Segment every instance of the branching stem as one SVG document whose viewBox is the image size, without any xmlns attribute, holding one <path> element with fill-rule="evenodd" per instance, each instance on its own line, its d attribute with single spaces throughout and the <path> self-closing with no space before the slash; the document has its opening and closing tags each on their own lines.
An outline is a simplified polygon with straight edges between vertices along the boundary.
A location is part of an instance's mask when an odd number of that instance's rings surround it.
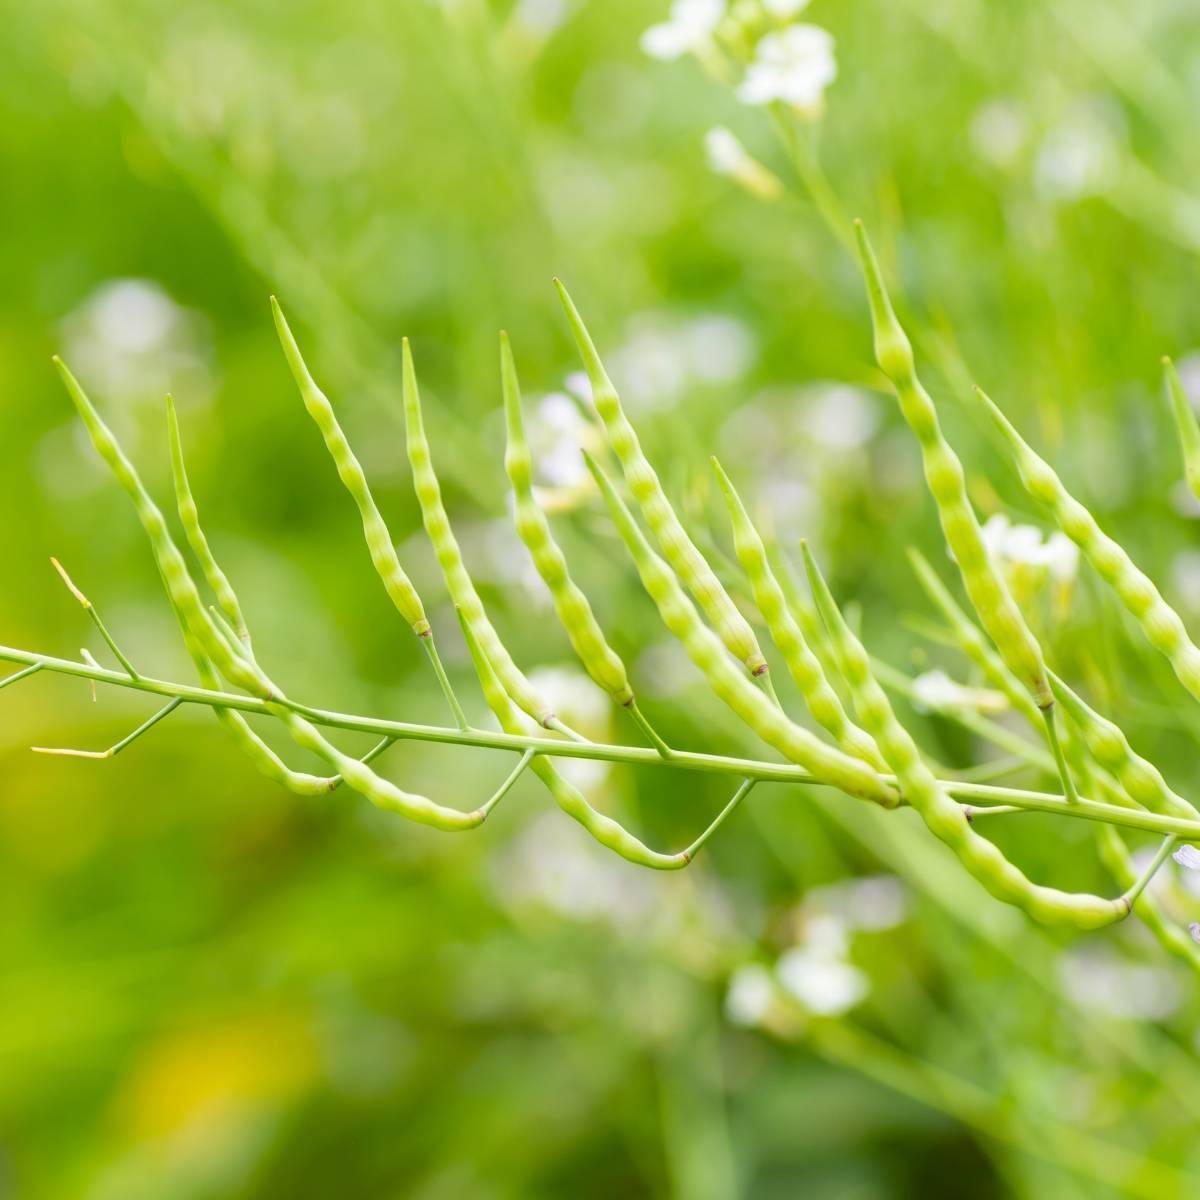
<svg viewBox="0 0 1200 1200">
<path fill-rule="evenodd" d="M 319 726 L 375 734 L 386 739 L 418 741 L 533 753 L 551 758 L 580 758 L 634 765 L 657 765 L 697 772 L 735 776 L 753 781 L 828 786 L 827 782 L 792 764 L 674 750 L 666 760 L 657 749 L 533 737 L 472 728 L 456 729 L 340 713 L 288 702 L 288 707 Z M 1061 795 L 946 779 L 943 787 L 959 802 L 1009 805 L 1022 809 L 1074 817 L 1193 840 L 1200 839 L 1200 820 L 1138 810 L 1082 798 L 1074 805 Z M 271 716 L 267 703 L 255 697 L 127 674 L 84 662 L 69 660 L 0 645 L 0 660 L 100 683 L 110 684 L 212 708 Z"/>
</svg>

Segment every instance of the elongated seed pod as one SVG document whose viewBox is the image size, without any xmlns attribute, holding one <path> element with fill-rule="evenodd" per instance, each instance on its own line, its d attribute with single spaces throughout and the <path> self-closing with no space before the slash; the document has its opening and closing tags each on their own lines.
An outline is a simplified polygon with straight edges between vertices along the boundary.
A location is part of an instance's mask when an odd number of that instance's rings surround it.
<svg viewBox="0 0 1200 1200">
<path fill-rule="evenodd" d="M 1054 470 L 1032 450 L 994 402 L 980 388 L 974 393 L 994 422 L 1011 453 L 1026 491 L 1046 506 L 1062 531 L 1074 542 L 1138 624 L 1148 641 L 1167 658 L 1184 687 L 1200 700 L 1200 651 L 1189 637 L 1182 619 L 1167 603 L 1152 580 L 1136 566 L 1123 548 L 1101 530 L 1092 514 L 1068 491 Z"/>
<path fill-rule="evenodd" d="M 249 639 L 247 625 L 238 598 L 225 573 L 217 562 L 199 520 L 198 510 L 188 479 L 176 409 L 172 397 L 168 396 L 166 402 L 172 469 L 178 513 L 188 541 L 214 594 L 221 609 L 232 625 L 239 640 L 245 644 Z"/>
<path fill-rule="evenodd" d="M 1168 398 L 1171 403 L 1182 451 L 1186 481 L 1193 494 L 1200 499 L 1200 422 L 1190 403 L 1177 371 L 1169 358 L 1164 357 L 1162 361 Z"/>
<path fill-rule="evenodd" d="M 548 759 L 537 755 L 530 763 L 530 770 L 538 777 L 560 809 L 579 823 L 601 844 L 633 863 L 659 870 L 674 870 L 687 866 L 693 856 L 688 850 L 675 855 L 653 851 L 617 822 L 593 808 L 578 789 L 568 782 Z M 485 700 L 505 733 L 527 735 L 536 728 L 528 717 L 513 701 L 504 687 L 495 668 L 465 615 L 460 612 L 460 619 Z"/>
<path fill-rule="evenodd" d="M 1194 970 L 1200 971 L 1200 948 L 1180 926 L 1168 916 L 1159 900 L 1148 889 L 1141 892 L 1134 903 L 1134 912 L 1166 951 L 1186 963 Z M 1136 806 L 1106 770 L 1088 759 L 1082 743 L 1077 735 L 1064 739 L 1067 757 L 1077 780 L 1082 781 L 1088 789 L 1088 794 L 1121 806 Z M 1122 835 L 1112 825 L 1100 824 L 1096 830 L 1101 861 L 1123 888 L 1133 888 L 1139 881 L 1139 872 Z"/>
<path fill-rule="evenodd" d="M 935 405 L 917 377 L 912 347 L 894 312 L 875 257 L 861 221 L 855 221 L 856 237 L 871 310 L 877 363 L 896 389 L 902 414 L 920 443 L 925 477 L 936 504 L 943 532 L 955 559 L 974 610 L 1009 668 L 1029 687 L 1040 710 L 1053 705 L 1053 696 L 1046 675 L 1041 649 L 1012 598 L 1006 584 L 990 560 L 975 513 L 967 496 L 963 466 L 941 431 Z"/>
<path fill-rule="evenodd" d="M 318 427 L 343 483 L 358 509 L 366 542 L 373 565 L 396 609 L 411 626 L 418 637 L 429 637 L 430 626 L 418 593 L 400 564 L 389 531 L 375 502 L 364 472 L 337 420 L 331 403 L 315 382 L 306 365 L 276 298 L 271 297 L 271 307 L 278 335 L 286 358 L 307 411 Z"/>
<path fill-rule="evenodd" d="M 634 699 L 624 663 L 608 643 L 595 617 L 588 599 L 571 578 L 565 557 L 553 536 L 547 519 L 533 492 L 531 458 L 523 423 L 519 383 L 508 337 L 502 332 L 500 340 L 501 375 L 507 434 L 505 468 L 513 488 L 515 524 L 539 575 L 548 588 L 558 617 L 579 659 L 594 681 L 623 707 Z"/>
<path fill-rule="evenodd" d="M 1051 682 L 1060 705 L 1065 709 L 1098 763 L 1112 773 L 1130 798 L 1149 810 L 1193 819 L 1198 814 L 1195 807 L 1171 789 L 1156 766 L 1135 752 L 1123 731 L 1116 724 L 1093 709 L 1059 677 L 1051 673 Z"/>
<path fill-rule="evenodd" d="M 821 665 L 805 640 L 803 633 L 790 611 L 782 588 L 769 562 L 765 544 L 728 476 L 714 456 L 712 463 L 726 500 L 731 522 L 735 551 L 751 585 L 755 601 L 813 718 L 831 734 L 844 749 L 879 770 L 885 769 L 873 739 L 850 720 L 826 677 Z"/>
<path fill-rule="evenodd" d="M 862 723 L 873 736 L 909 805 L 915 809 L 931 832 L 953 850 L 967 869 L 993 896 L 1021 908 L 1038 920 L 1086 929 L 1096 928 L 1124 918 L 1130 905 L 1123 897 L 1113 900 L 1087 894 L 1076 894 L 1034 884 L 990 842 L 973 832 L 962 809 L 950 798 L 922 760 L 914 741 L 896 717 L 882 688 L 873 676 L 866 651 L 843 618 L 806 544 L 804 553 L 814 599 L 830 637 Z"/>
<path fill-rule="evenodd" d="M 542 725 L 549 728 L 555 720 L 554 713 L 517 666 L 489 620 L 478 592 L 466 568 L 460 548 L 447 516 L 424 428 L 418 385 L 409 342 L 406 337 L 403 342 L 403 390 L 407 451 L 425 529 L 433 547 L 452 600 L 484 649 L 508 693 L 522 709 Z"/>
<path fill-rule="evenodd" d="M 625 415 L 617 392 L 607 373 L 579 313 L 561 281 L 554 280 L 591 384 L 594 405 L 603 423 L 609 444 L 621 465 L 625 480 L 665 557 L 699 605 L 724 645 L 756 677 L 769 670 L 753 631 L 681 524 L 663 489 L 657 474 L 642 451 L 636 432 Z"/>
<path fill-rule="evenodd" d="M 717 695 L 765 742 L 833 787 L 892 809 L 899 803 L 898 793 L 862 761 L 824 744 L 810 732 L 792 723 L 777 706 L 771 703 L 731 664 L 719 639 L 702 621 L 669 565 L 652 548 L 606 474 L 585 451 L 585 457 L 617 529 L 631 555 L 645 589 L 654 601 L 666 628 L 680 641 L 689 657 L 702 672 Z"/>
<path fill-rule="evenodd" d="M 1166 951 L 1187 964 L 1194 970 L 1200 971 L 1200 946 L 1177 924 L 1168 917 L 1159 902 L 1148 892 L 1143 892 L 1135 903 L 1136 914 Z M 1138 870 L 1122 837 L 1112 826 L 1102 825 L 1098 830 L 1101 856 L 1103 863 L 1122 887 L 1132 887 L 1138 879 Z"/>
<path fill-rule="evenodd" d="M 184 625 L 185 637 L 199 667 L 211 660 L 225 678 L 265 701 L 268 712 L 279 719 L 295 743 L 316 753 L 336 768 L 347 784 L 379 807 L 400 813 L 415 821 L 451 831 L 470 828 L 480 823 L 486 812 L 465 813 L 439 805 L 424 797 L 408 793 L 375 774 L 368 766 L 340 752 L 312 724 L 288 707 L 281 692 L 252 658 L 243 655 L 223 636 L 202 603 L 197 588 L 159 510 L 123 450 L 65 364 L 54 359 L 97 450 L 132 501 L 148 538 L 170 602 Z M 334 780 L 317 780 L 317 790 L 330 791 Z M 217 681 L 202 668 L 206 686 L 213 686 Z M 255 761 L 264 762 L 260 752 Z"/>
<path fill-rule="evenodd" d="M 971 619 L 964 613 L 927 560 L 914 548 L 909 548 L 909 557 L 919 581 L 929 597 L 948 623 L 957 644 L 967 657 L 979 667 L 991 684 L 1004 693 L 1012 704 L 1037 728 L 1042 728 L 1042 716 L 1026 687 L 1013 673 Z"/>
</svg>

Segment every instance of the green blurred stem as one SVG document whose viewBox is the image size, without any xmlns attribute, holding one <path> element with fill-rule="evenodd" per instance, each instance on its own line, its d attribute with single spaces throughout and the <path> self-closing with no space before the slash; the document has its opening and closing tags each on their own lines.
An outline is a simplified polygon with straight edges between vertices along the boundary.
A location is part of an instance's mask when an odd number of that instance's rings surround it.
<svg viewBox="0 0 1200 1200">
<path fill-rule="evenodd" d="M 673 750 L 670 759 L 664 759 L 656 749 L 525 736 L 472 728 L 459 729 L 410 723 L 322 710 L 291 701 L 276 701 L 320 726 L 374 734 L 385 738 L 470 746 L 519 752 L 530 750 L 550 758 L 578 758 L 634 765 L 658 765 L 705 773 L 729 775 L 755 781 L 827 786 L 825 781 L 792 764 Z M 1082 798 L 1074 805 L 1061 795 L 945 779 L 941 784 L 955 800 L 1010 805 L 1023 809 L 1065 815 L 1194 840 L 1200 839 L 1200 821 L 1118 806 Z M 94 664 L 58 658 L 0 645 L 0 661 L 5 661 L 209 707 L 272 716 L 268 703 L 255 697 L 126 674 Z"/>
</svg>

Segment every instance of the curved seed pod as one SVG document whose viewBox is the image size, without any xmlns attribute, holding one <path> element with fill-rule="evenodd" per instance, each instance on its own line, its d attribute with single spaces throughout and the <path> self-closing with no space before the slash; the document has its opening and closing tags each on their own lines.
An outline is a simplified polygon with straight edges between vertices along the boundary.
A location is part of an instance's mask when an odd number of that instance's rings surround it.
<svg viewBox="0 0 1200 1200">
<path fill-rule="evenodd" d="M 501 372 L 507 434 L 505 465 L 513 490 L 516 528 L 552 598 L 559 619 L 577 655 L 592 679 L 620 705 L 627 706 L 634 700 L 624 663 L 608 643 L 593 613 L 589 601 L 570 576 L 565 557 L 553 536 L 547 519 L 533 493 L 531 458 L 523 424 L 519 384 L 508 337 L 501 333 Z"/>
<path fill-rule="evenodd" d="M 655 553 L 607 476 L 585 451 L 585 457 L 619 533 L 633 559 L 645 589 L 653 599 L 663 621 L 707 679 L 714 691 L 756 734 L 790 760 L 802 766 L 833 787 L 892 809 L 899 803 L 898 793 L 861 760 L 821 743 L 813 734 L 789 721 L 777 706 L 769 702 L 729 661 L 721 642 L 700 618 L 668 564 Z"/>
<path fill-rule="evenodd" d="M 554 280 L 593 389 L 593 403 L 604 424 L 608 441 L 619 461 L 628 486 L 666 558 L 708 618 L 724 645 L 755 677 L 766 673 L 769 668 L 749 624 L 738 610 L 709 565 L 685 531 L 663 489 L 657 475 L 642 450 L 636 433 L 624 413 L 618 394 L 601 361 L 594 344 L 574 304 L 560 280 Z"/>
<path fill-rule="evenodd" d="M 528 767 L 542 782 L 559 808 L 585 828 L 594 839 L 631 863 L 659 870 L 676 870 L 687 866 L 698 851 L 750 789 L 751 781 L 746 781 L 718 816 L 691 846 L 679 853 L 665 854 L 648 847 L 616 821 L 593 808 L 578 789 L 564 778 L 549 760 L 541 756 L 534 756 Z M 459 616 L 485 700 L 505 732 L 524 736 L 531 731 L 531 720 L 511 699 L 469 622 L 460 611 Z"/>
<path fill-rule="evenodd" d="M 1098 763 L 1112 773 L 1130 798 L 1138 804 L 1150 810 L 1188 818 L 1197 816 L 1196 808 L 1171 789 L 1156 766 L 1135 752 L 1124 733 L 1117 725 L 1094 710 L 1059 677 L 1051 672 L 1050 678 L 1057 698 L 1085 740 L 1089 750 Z"/>
<path fill-rule="evenodd" d="M 1147 892 L 1143 892 L 1135 904 L 1136 913 L 1166 951 L 1200 972 L 1200 946 L 1180 927 L 1168 917 L 1157 900 Z M 1112 826 L 1102 825 L 1098 831 L 1102 861 L 1121 886 L 1132 887 L 1138 879 L 1137 868 L 1122 837 Z"/>
<path fill-rule="evenodd" d="M 1183 456 L 1186 481 L 1193 494 L 1200 499 L 1200 422 L 1190 403 L 1176 369 L 1168 357 L 1162 359 L 1168 397 L 1172 405 Z"/>
<path fill-rule="evenodd" d="M 172 468 L 178 513 L 188 541 L 216 598 L 221 610 L 228 619 L 241 643 L 249 643 L 248 629 L 238 598 L 227 577 L 213 555 L 206 536 L 200 524 L 197 506 L 190 486 L 183 454 L 179 425 L 173 398 L 167 395 L 166 403 Z"/>
<path fill-rule="evenodd" d="M 991 561 L 983 541 L 977 518 L 967 496 L 962 464 L 941 431 L 934 403 L 917 378 L 911 344 L 899 323 L 883 283 L 879 267 L 861 221 L 854 222 L 859 253 L 870 304 L 877 363 L 895 387 L 904 418 L 920 443 L 926 480 L 935 501 L 944 535 L 957 563 L 972 606 L 1009 668 L 1029 687 L 1040 710 L 1053 706 L 1053 696 L 1046 675 L 1041 649 Z"/>
<path fill-rule="evenodd" d="M 845 750 L 880 770 L 885 768 L 873 740 L 849 719 L 790 611 L 783 591 L 768 560 L 766 546 L 750 518 L 737 492 L 715 456 L 712 463 L 725 497 L 732 525 L 735 552 L 751 584 L 755 601 L 813 718 L 830 733 Z"/>
<path fill-rule="evenodd" d="M 1148 891 L 1143 891 L 1135 903 L 1135 912 L 1164 949 L 1196 970 L 1200 970 L 1200 948 L 1184 930 L 1167 915 L 1158 899 Z M 1127 796 L 1107 772 L 1088 760 L 1079 737 L 1065 738 L 1067 756 L 1077 779 L 1084 781 L 1088 786 L 1090 795 L 1101 796 L 1110 803 L 1122 806 L 1134 806 L 1134 801 Z M 1134 888 L 1139 880 L 1139 872 L 1122 835 L 1114 827 L 1102 824 L 1096 830 L 1101 861 L 1122 887 Z"/>
<path fill-rule="evenodd" d="M 414 484 L 425 528 L 441 568 L 451 598 L 492 662 L 507 692 L 522 709 L 546 728 L 555 727 L 556 716 L 514 662 L 492 625 L 467 569 L 444 507 L 424 428 L 417 381 L 409 341 L 403 340 L 403 390 L 407 451 L 414 478 Z"/>
<path fill-rule="evenodd" d="M 202 652 L 230 682 L 263 699 L 272 700 L 276 698 L 264 677 L 220 636 L 204 607 L 183 558 L 170 535 L 163 515 L 146 490 L 133 466 L 65 363 L 55 355 L 54 361 L 95 447 L 133 503 L 148 537 L 168 595 Z"/>
<path fill-rule="evenodd" d="M 390 534 L 371 493 L 365 474 L 337 420 L 331 403 L 313 380 L 276 298 L 271 297 L 271 307 L 278 335 L 286 358 L 308 413 L 317 425 L 342 481 L 358 508 L 365 538 L 373 565 L 394 605 L 418 637 L 429 637 L 430 629 L 419 595 L 400 564 Z"/>
<path fill-rule="evenodd" d="M 914 548 L 909 548 L 909 557 L 919 581 L 926 593 L 951 627 L 956 643 L 969 659 L 979 667 L 990 682 L 1007 696 L 1014 707 L 1040 729 L 1042 717 L 1028 690 L 1009 669 L 978 628 L 962 610 L 924 556 Z"/>
<path fill-rule="evenodd" d="M 1079 547 L 1084 556 L 1110 587 L 1141 629 L 1149 642 L 1167 658 L 1184 687 L 1200 700 L 1200 651 L 1189 637 L 1182 620 L 1164 599 L 1153 582 L 1136 566 L 1122 547 L 1102 531 L 1091 513 L 1069 493 L 1053 469 L 1031 449 L 993 401 L 979 388 L 975 393 L 1005 439 L 1027 492 L 1047 506 L 1062 531 Z"/>
<path fill-rule="evenodd" d="M 312 724 L 288 707 L 281 693 L 253 659 L 240 654 L 223 636 L 200 600 L 199 592 L 156 504 L 148 493 L 136 471 L 70 371 L 57 357 L 55 361 L 97 450 L 133 502 L 147 535 L 170 601 L 183 626 L 185 638 L 207 686 L 214 686 L 213 662 L 223 676 L 266 702 L 267 710 L 279 719 L 295 742 L 330 761 L 348 785 L 380 807 L 401 813 L 413 820 L 447 830 L 466 829 L 480 823 L 486 813 L 464 813 L 441 806 L 425 798 L 408 793 L 375 774 L 367 765 L 338 751 Z M 270 766 L 266 747 L 255 747 L 255 757 L 261 766 Z M 319 791 L 330 791 L 337 781 L 317 780 Z"/>
<path fill-rule="evenodd" d="M 1096 928 L 1124 918 L 1131 905 L 1124 896 L 1113 901 L 1087 894 L 1073 894 L 1034 884 L 990 842 L 973 832 L 962 809 L 949 796 L 923 762 L 914 741 L 896 717 L 885 694 L 873 676 L 868 655 L 843 618 L 806 544 L 804 554 L 814 598 L 827 628 L 861 721 L 874 738 L 896 777 L 901 792 L 932 833 L 952 849 L 967 868 L 993 896 L 1021 908 L 1042 922 L 1069 924 L 1082 929 Z"/>
</svg>

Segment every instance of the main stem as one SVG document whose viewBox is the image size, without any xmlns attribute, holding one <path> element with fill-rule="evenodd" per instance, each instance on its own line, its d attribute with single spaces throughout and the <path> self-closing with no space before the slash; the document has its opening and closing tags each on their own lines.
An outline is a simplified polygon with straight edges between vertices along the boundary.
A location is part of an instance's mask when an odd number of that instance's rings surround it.
<svg viewBox="0 0 1200 1200">
<path fill-rule="evenodd" d="M 341 713 L 289 702 L 288 707 L 318 725 L 395 739 L 470 746 L 557 757 L 599 760 L 636 765 L 649 765 L 734 776 L 753 781 L 829 786 L 828 782 L 790 763 L 778 763 L 673 749 L 666 759 L 656 749 L 525 736 L 472 728 L 448 728 Z M 1121 807 L 1082 798 L 1073 804 L 1060 795 L 948 779 L 941 784 L 955 800 L 1047 812 L 1200 841 L 1200 821 Z M 271 716 L 266 702 L 253 697 L 160 680 L 142 675 L 137 677 L 89 663 L 63 659 L 0 645 L 0 661 L 167 697 L 185 703 Z"/>
</svg>

